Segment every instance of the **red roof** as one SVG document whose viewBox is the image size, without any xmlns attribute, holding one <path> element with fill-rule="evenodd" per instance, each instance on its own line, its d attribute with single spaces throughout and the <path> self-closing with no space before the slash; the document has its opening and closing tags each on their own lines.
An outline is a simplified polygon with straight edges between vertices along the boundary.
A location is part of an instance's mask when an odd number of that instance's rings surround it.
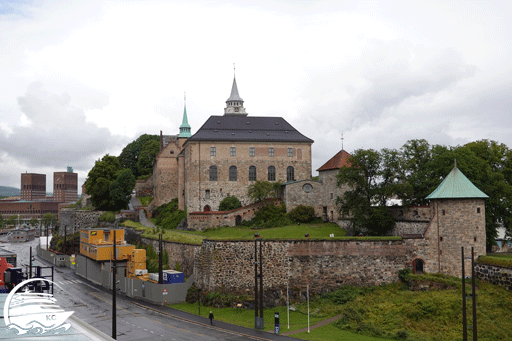
<svg viewBox="0 0 512 341">
<path fill-rule="evenodd" d="M 344 166 L 350 166 L 348 159 L 351 155 L 342 149 L 340 152 L 339 152 L 318 169 L 316 170 L 318 171 L 333 170 L 342 168 Z"/>
</svg>

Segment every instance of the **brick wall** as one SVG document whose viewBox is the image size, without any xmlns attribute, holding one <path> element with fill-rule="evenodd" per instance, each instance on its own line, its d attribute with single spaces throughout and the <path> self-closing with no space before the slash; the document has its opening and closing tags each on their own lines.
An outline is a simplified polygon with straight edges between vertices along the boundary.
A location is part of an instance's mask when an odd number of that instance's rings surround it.
<svg viewBox="0 0 512 341">
<path fill-rule="evenodd" d="M 153 196 L 154 194 L 154 179 L 153 174 L 151 177 L 144 181 L 145 180 L 137 180 L 135 186 L 136 196 L 138 197 Z"/>
</svg>

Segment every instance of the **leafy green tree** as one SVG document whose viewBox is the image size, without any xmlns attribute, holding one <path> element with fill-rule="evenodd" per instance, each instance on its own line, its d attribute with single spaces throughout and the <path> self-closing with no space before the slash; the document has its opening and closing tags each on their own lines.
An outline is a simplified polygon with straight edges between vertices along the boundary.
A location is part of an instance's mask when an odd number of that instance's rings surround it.
<svg viewBox="0 0 512 341">
<path fill-rule="evenodd" d="M 135 185 L 135 178 L 132 172 L 128 169 L 124 169 L 119 171 L 115 180 L 110 183 L 110 189 L 111 209 L 116 210 L 123 209 L 127 207 L 131 197 L 131 192 Z"/>
<path fill-rule="evenodd" d="M 220 202 L 219 207 L 219 211 L 227 211 L 235 209 L 241 207 L 242 205 L 240 201 L 237 197 L 232 195 L 233 196 L 228 196 L 226 197 Z"/>
<path fill-rule="evenodd" d="M 314 209 L 312 206 L 299 205 L 293 209 L 288 213 L 289 218 L 294 222 L 305 223 L 307 223 L 311 221 L 315 218 L 315 214 Z"/>
<path fill-rule="evenodd" d="M 155 141 L 159 144 L 159 136 L 153 135 L 144 134 L 126 146 L 122 151 L 118 158 L 120 163 L 120 168 L 129 168 L 137 179 L 141 175 L 139 172 L 138 165 L 139 155 L 145 143 L 149 141 Z M 154 160 L 150 162 L 151 167 Z"/>
<path fill-rule="evenodd" d="M 277 182 L 275 183 L 267 181 L 257 180 L 249 186 L 247 192 L 248 197 L 254 202 L 260 202 L 268 198 L 276 197 L 276 193 L 278 188 L 280 187 L 281 183 Z"/>
<path fill-rule="evenodd" d="M 345 166 L 341 168 L 337 176 L 337 180 L 338 186 L 348 185 L 352 190 L 346 192 L 341 196 L 337 198 L 341 215 L 350 219 L 352 227 L 355 232 L 368 229 L 374 234 L 381 234 L 394 227 L 394 222 L 384 229 L 379 226 L 378 230 L 372 230 L 378 225 L 375 225 L 376 210 L 374 206 L 381 206 L 385 207 L 388 199 L 401 188 L 401 184 L 397 177 L 389 169 L 394 158 L 390 150 L 382 153 L 372 149 L 365 150 L 360 149 L 355 151 L 349 159 L 350 166 Z M 383 166 L 387 164 L 387 168 Z"/>
<path fill-rule="evenodd" d="M 160 145 L 159 141 L 155 140 L 147 140 L 143 145 L 139 153 L 137 163 L 137 176 L 152 174 L 153 170 L 153 165 L 156 159 L 156 157 L 160 150 Z"/>
<path fill-rule="evenodd" d="M 7 220 L 5 224 L 9 226 L 12 225 L 16 225 L 17 217 L 18 216 L 11 215 Z"/>
<path fill-rule="evenodd" d="M 29 223 L 31 226 L 35 226 L 39 224 L 39 220 L 37 218 L 34 218 L 30 219 Z"/>
<path fill-rule="evenodd" d="M 41 220 L 44 225 L 54 225 L 57 223 L 57 219 L 55 215 L 51 213 L 45 213 L 42 218 L 42 220 Z"/>
<path fill-rule="evenodd" d="M 93 168 L 89 171 L 88 176 L 85 182 L 86 193 L 91 195 L 91 201 L 94 207 L 100 210 L 109 210 L 113 205 L 110 193 L 110 186 L 117 176 L 117 175 L 121 168 L 118 160 L 116 157 L 106 154 L 101 160 L 97 160 Z"/>
<path fill-rule="evenodd" d="M 3 228 L 4 226 L 4 222 L 5 224 L 3 216 L 0 214 L 0 228 Z"/>
</svg>

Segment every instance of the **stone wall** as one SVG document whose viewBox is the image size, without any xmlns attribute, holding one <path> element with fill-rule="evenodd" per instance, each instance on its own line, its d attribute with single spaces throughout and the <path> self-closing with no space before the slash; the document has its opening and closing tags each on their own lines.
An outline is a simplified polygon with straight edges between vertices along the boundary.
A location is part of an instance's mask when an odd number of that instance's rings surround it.
<svg viewBox="0 0 512 341">
<path fill-rule="evenodd" d="M 424 235 L 431 221 L 405 221 L 401 220 L 395 222 L 395 227 L 390 231 L 389 235 L 393 236 L 416 235 Z"/>
<path fill-rule="evenodd" d="M 274 199 L 268 199 L 259 203 L 254 203 L 234 210 L 228 211 L 204 212 L 190 212 L 187 218 L 188 228 L 195 230 L 203 230 L 207 228 L 212 228 L 224 226 L 237 226 L 237 217 L 239 217 L 239 222 L 252 219 L 254 217 L 255 213 L 260 207 L 270 204 L 280 205 L 282 200 Z"/>
<path fill-rule="evenodd" d="M 512 291 L 512 269 L 510 268 L 503 267 L 478 263 L 475 266 L 475 278 L 496 285 L 504 286 L 507 290 Z M 467 271 L 470 271 L 470 267 Z"/>
<path fill-rule="evenodd" d="M 417 257 L 416 248 L 421 241 L 404 239 L 395 241 L 373 241 L 367 240 L 353 241 L 319 240 L 276 240 L 263 242 L 263 266 L 264 288 L 274 290 L 285 289 L 287 284 L 291 288 L 303 288 L 308 282 L 312 288 L 324 291 L 335 289 L 342 285 L 377 285 L 398 280 L 397 274 L 400 269 L 412 267 L 412 261 Z M 212 291 L 217 290 L 243 294 L 253 290 L 254 280 L 255 241 L 222 241 L 204 240 L 196 257 L 194 265 L 194 276 L 199 287 Z"/>
<path fill-rule="evenodd" d="M 184 273 L 185 277 L 188 277 L 192 275 L 194 268 L 194 260 L 198 251 L 199 251 L 200 247 L 199 245 L 186 244 L 182 243 L 174 242 L 163 241 L 163 248 L 167 251 L 168 255 L 168 259 L 169 265 L 171 269 L 176 269 L 176 264 L 179 264 L 180 271 Z M 154 250 L 158 250 L 159 246 L 159 241 L 154 239 L 145 238 L 141 238 L 142 243 L 148 245 L 152 245 Z"/>
<path fill-rule="evenodd" d="M 152 176 L 146 180 L 137 180 L 135 186 L 136 196 L 139 197 L 153 196 L 154 194 L 153 188 L 154 186 L 154 177 Z"/>
<path fill-rule="evenodd" d="M 60 222 L 59 235 L 63 236 L 65 228 L 67 230 L 67 234 L 69 235 L 82 229 L 86 229 L 95 227 L 98 225 L 99 217 L 105 212 L 101 211 L 95 211 L 79 210 L 68 208 L 62 208 L 60 215 Z"/>
</svg>

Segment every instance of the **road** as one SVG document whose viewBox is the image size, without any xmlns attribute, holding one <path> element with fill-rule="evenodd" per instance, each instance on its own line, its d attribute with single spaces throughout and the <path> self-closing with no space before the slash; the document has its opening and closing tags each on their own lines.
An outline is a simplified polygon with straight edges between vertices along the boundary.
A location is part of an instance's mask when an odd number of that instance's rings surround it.
<svg viewBox="0 0 512 341">
<path fill-rule="evenodd" d="M 209 326 L 200 321 L 196 322 L 168 313 L 161 313 L 154 309 L 148 308 L 122 295 L 118 295 L 116 304 L 117 310 L 117 340 L 167 340 L 181 340 L 185 341 L 192 340 L 225 340 L 232 341 L 276 339 L 274 335 L 260 332 L 258 336 L 251 336 L 239 331 L 232 331 Z M 112 294 L 104 289 L 91 283 L 76 275 L 72 269 L 62 268 L 55 268 L 54 277 L 55 286 L 54 295 L 59 305 L 66 311 L 74 311 L 74 315 L 108 335 L 112 335 Z M 37 238 L 36 240 L 24 243 L 0 244 L 4 248 L 16 252 L 18 256 L 18 267 L 28 267 L 30 245 L 36 254 Z M 51 265 L 36 256 L 32 266 L 48 266 Z M 218 321 L 217 325 L 224 324 Z"/>
</svg>

